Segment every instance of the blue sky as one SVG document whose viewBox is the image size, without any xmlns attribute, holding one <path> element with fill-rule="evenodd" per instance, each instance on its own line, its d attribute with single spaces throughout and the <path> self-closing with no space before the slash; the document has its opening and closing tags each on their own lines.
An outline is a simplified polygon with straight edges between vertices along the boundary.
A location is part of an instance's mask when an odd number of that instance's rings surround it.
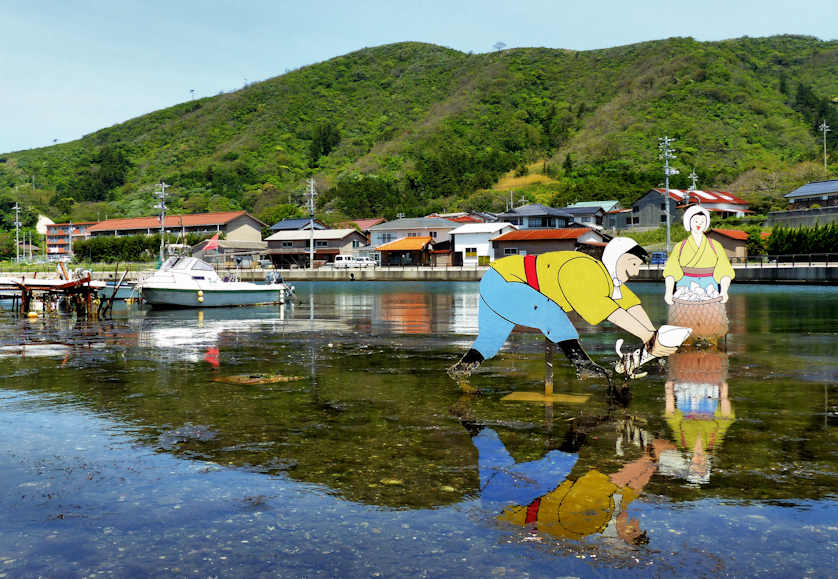
<svg viewBox="0 0 838 579">
<path fill-rule="evenodd" d="M 699 2 L 670 1 L 466 0 L 357 0 L 353 2 L 292 2 L 284 0 L 98 0 L 0 0 L 0 153 L 73 140 L 94 131 L 189 99 L 217 94 L 365 47 L 407 40 L 434 43 L 466 52 L 489 52 L 498 41 L 510 48 L 528 46 L 586 50 L 678 36 L 691 36 L 700 41 L 779 34 L 805 34 L 825 40 L 838 39 L 838 0 L 811 0 L 792 5 L 783 0 L 706 0 Z"/>
</svg>

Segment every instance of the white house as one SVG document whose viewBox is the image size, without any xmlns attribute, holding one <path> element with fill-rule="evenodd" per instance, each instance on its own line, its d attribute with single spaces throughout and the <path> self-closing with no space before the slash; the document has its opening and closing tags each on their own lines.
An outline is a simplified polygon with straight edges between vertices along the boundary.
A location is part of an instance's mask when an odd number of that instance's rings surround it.
<svg viewBox="0 0 838 579">
<path fill-rule="evenodd" d="M 438 218 L 402 218 L 373 226 L 369 228 L 370 236 L 370 243 L 374 248 L 407 237 L 431 237 L 436 245 L 449 240 L 450 231 L 455 229 L 461 224 L 446 219 Z"/>
<path fill-rule="evenodd" d="M 455 257 L 455 263 L 459 262 L 463 265 L 470 265 L 487 264 L 494 259 L 491 239 L 509 232 L 518 230 L 515 226 L 506 222 L 491 222 L 489 223 L 471 223 L 463 225 L 451 231 L 450 235 L 453 241 L 453 249 Z"/>
</svg>

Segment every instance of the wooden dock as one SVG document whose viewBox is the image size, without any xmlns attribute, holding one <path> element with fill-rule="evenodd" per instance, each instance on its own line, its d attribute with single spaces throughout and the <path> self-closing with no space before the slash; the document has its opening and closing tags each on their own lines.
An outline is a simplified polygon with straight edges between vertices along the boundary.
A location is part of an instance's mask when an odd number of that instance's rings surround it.
<svg viewBox="0 0 838 579">
<path fill-rule="evenodd" d="M 0 277 L 0 298 L 12 300 L 12 310 L 24 316 L 34 316 L 41 312 L 46 313 L 57 311 L 62 307 L 81 316 L 92 317 L 99 314 L 98 292 L 107 285 L 102 281 L 92 280 L 89 272 L 86 276 L 76 279 L 54 279 L 31 277 Z"/>
</svg>

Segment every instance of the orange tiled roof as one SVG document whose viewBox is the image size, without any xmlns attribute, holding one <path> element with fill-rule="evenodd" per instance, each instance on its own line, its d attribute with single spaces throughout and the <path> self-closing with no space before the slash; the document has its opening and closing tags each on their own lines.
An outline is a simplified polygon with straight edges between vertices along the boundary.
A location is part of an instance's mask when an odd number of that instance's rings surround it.
<svg viewBox="0 0 838 579">
<path fill-rule="evenodd" d="M 422 251 L 429 243 L 433 244 L 433 238 L 429 236 L 419 236 L 415 237 L 405 237 L 382 245 L 376 248 L 377 251 Z"/>
<path fill-rule="evenodd" d="M 172 228 L 223 225 L 247 213 L 243 211 L 222 212 L 182 215 L 167 215 L 165 219 L 165 228 Z M 90 232 L 128 230 L 160 229 L 160 220 L 158 216 L 152 217 L 110 219 L 100 222 L 89 228 Z"/>
<path fill-rule="evenodd" d="M 548 240 L 577 239 L 582 235 L 591 231 L 591 228 L 565 228 L 561 229 L 547 229 L 521 230 L 509 232 L 493 239 L 493 241 L 525 241 Z"/>
<path fill-rule="evenodd" d="M 740 230 L 733 230 L 713 228 L 712 231 L 729 238 L 743 241 L 748 239 L 748 233 L 744 231 Z"/>
</svg>

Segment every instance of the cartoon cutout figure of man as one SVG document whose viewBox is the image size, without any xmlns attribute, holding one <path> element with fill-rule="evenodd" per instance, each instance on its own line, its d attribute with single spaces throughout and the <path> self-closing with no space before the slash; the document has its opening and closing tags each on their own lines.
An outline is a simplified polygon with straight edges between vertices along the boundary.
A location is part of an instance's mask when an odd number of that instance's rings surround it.
<svg viewBox="0 0 838 579">
<path fill-rule="evenodd" d="M 566 314 L 575 310 L 588 324 L 597 325 L 606 320 L 641 339 L 652 357 L 670 356 L 677 348 L 664 346 L 656 341 L 657 332 L 637 297 L 624 283 L 638 272 L 648 253 L 631 238 L 616 237 L 606 245 L 601 261 L 581 252 L 569 251 L 551 252 L 539 255 L 509 256 L 496 260 L 482 278 L 480 286 L 481 299 L 478 312 L 479 334 L 471 349 L 448 372 L 454 378 L 470 375 L 483 361 L 496 355 L 516 325 L 538 328 L 550 341 L 558 344 L 567 358 L 576 368 L 577 376 L 608 375 L 607 371 L 592 361 L 579 342 L 579 335 Z"/>
</svg>

